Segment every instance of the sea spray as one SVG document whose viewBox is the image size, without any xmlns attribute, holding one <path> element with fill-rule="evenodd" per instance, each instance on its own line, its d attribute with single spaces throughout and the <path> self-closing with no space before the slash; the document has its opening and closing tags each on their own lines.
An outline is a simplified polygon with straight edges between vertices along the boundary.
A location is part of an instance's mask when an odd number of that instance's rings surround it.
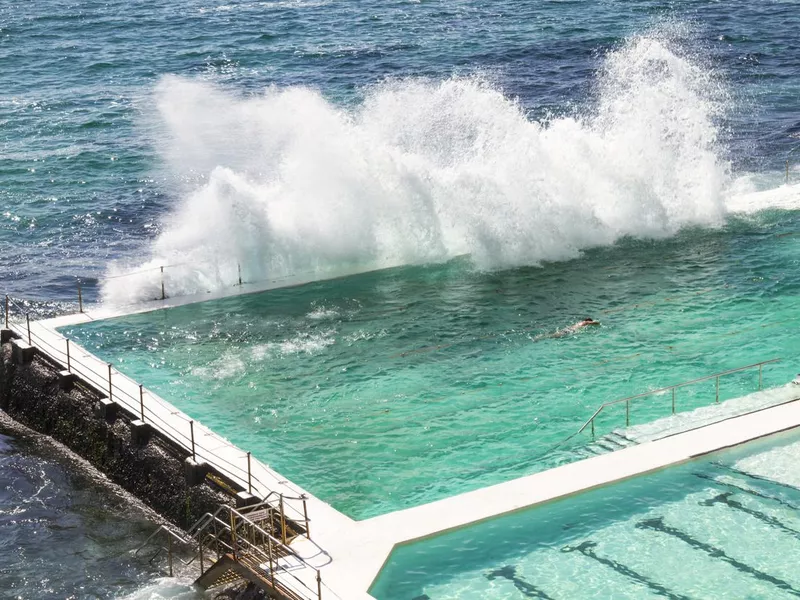
<svg viewBox="0 0 800 600">
<path fill-rule="evenodd" d="M 240 268 L 245 281 L 275 280 L 300 275 L 314 279 L 394 265 L 444 261 L 467 253 L 478 268 L 490 269 L 575 258 L 583 248 L 611 244 L 623 236 L 657 238 L 672 235 L 685 226 L 716 226 L 724 220 L 723 191 L 730 176 L 727 162 L 720 157 L 717 120 L 724 108 L 715 74 L 671 48 L 671 42 L 658 35 L 635 37 L 607 55 L 597 77 L 597 99 L 578 116 L 530 122 L 520 104 L 480 77 L 386 81 L 368 90 L 362 105 L 348 109 L 329 103 L 318 91 L 302 87 L 272 88 L 255 97 L 237 97 L 213 85 L 177 77 L 163 78 L 157 89 L 158 109 L 168 132 L 163 153 L 172 172 L 192 187 L 167 220 L 144 265 L 112 264 L 109 274 L 145 270 L 140 276 L 111 279 L 103 286 L 103 300 L 117 304 L 160 296 L 160 265 L 180 265 L 166 269 L 170 296 L 236 284 Z"/>
</svg>

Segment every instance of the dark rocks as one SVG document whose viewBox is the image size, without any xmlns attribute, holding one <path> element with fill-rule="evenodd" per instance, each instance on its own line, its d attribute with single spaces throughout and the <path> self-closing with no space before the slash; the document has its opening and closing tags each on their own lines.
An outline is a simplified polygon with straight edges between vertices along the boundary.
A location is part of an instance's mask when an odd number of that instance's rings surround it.
<svg viewBox="0 0 800 600">
<path fill-rule="evenodd" d="M 184 471 L 184 462 L 188 453 L 151 430 L 147 444 L 142 444 L 143 427 L 138 428 L 125 413 L 111 407 L 116 405 L 79 382 L 68 391 L 62 389 L 59 371 L 37 354 L 26 364 L 17 364 L 12 358 L 12 343 L 0 345 L 0 407 L 18 422 L 55 439 L 89 462 L 115 482 L 176 525 L 186 529 L 207 512 L 214 512 L 220 503 L 230 503 L 232 498 L 207 482 L 189 486 Z"/>
</svg>

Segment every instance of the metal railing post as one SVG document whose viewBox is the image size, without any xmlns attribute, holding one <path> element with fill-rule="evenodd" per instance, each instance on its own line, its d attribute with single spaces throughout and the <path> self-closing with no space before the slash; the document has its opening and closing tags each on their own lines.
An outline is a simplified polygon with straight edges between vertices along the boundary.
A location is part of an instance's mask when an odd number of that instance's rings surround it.
<svg viewBox="0 0 800 600">
<path fill-rule="evenodd" d="M 233 511 L 229 511 L 230 517 L 230 523 L 232 546 L 233 557 L 235 561 L 237 558 L 237 539 L 235 525 L 235 517 Z"/>
<path fill-rule="evenodd" d="M 199 550 L 200 572 L 201 577 L 204 573 L 204 564 L 203 547 L 202 538 L 198 539 Z"/>
<path fill-rule="evenodd" d="M 161 300 L 165 300 L 165 293 L 164 272 L 164 267 L 162 266 L 160 267 L 161 277 Z"/>
<path fill-rule="evenodd" d="M 594 441 L 595 437 L 595 430 L 594 417 L 592 417 L 591 422 L 591 432 L 592 438 Z"/>
<path fill-rule="evenodd" d="M 8 328 L 9 326 L 9 314 L 10 300 L 8 295 L 5 295 L 5 327 Z"/>
<path fill-rule="evenodd" d="M 108 363 L 108 382 L 109 400 L 113 400 L 113 395 L 111 377 L 112 367 L 112 363 Z"/>
<path fill-rule="evenodd" d="M 304 493 L 301 497 L 303 502 L 303 508 L 306 530 L 306 537 L 310 540 L 310 531 L 308 514 L 307 507 L 307 498 Z"/>
<path fill-rule="evenodd" d="M 627 401 L 626 402 L 626 427 L 630 427 L 630 400 L 629 400 Z"/>
<path fill-rule="evenodd" d="M 716 386 L 715 395 L 715 403 L 719 403 L 720 382 L 720 377 L 718 376 L 716 377 L 716 381 L 715 388 Z"/>
<path fill-rule="evenodd" d="M 317 585 L 318 599 L 321 600 L 322 595 L 321 586 L 321 577 L 320 572 L 321 571 L 317 570 L 317 575 L 316 579 L 317 581 Z"/>
<path fill-rule="evenodd" d="M 66 350 L 67 366 L 67 370 L 71 372 L 70 350 L 70 341 L 67 337 L 66 340 Z"/>
<path fill-rule="evenodd" d="M 251 472 L 251 453 L 249 450 L 247 453 L 247 464 L 248 486 L 248 492 L 252 494 Z"/>
<path fill-rule="evenodd" d="M 77 283 L 78 300 L 79 306 L 79 312 L 81 313 L 85 312 L 83 311 L 82 296 L 82 292 L 80 280 L 78 280 Z"/>
<path fill-rule="evenodd" d="M 283 494 L 280 494 L 280 510 L 282 537 L 282 541 L 285 546 L 286 544 L 286 526 L 284 506 L 284 501 Z"/>
<path fill-rule="evenodd" d="M 270 570 L 270 576 L 272 587 L 275 588 L 275 579 L 273 561 L 273 546 L 272 539 L 268 537 L 269 564 Z"/>
<path fill-rule="evenodd" d="M 676 389 L 674 386 L 672 389 L 672 414 L 674 415 L 676 411 L 675 399 Z"/>
<path fill-rule="evenodd" d="M 192 419 L 190 422 L 190 435 L 191 439 L 192 459 L 196 459 L 195 447 L 194 430 L 194 422 Z"/>
<path fill-rule="evenodd" d="M 28 334 L 28 343 L 31 344 L 31 337 L 30 322 L 29 313 L 26 313 L 27 332 Z"/>
<path fill-rule="evenodd" d="M 144 412 L 143 389 L 143 385 L 141 384 L 139 385 L 140 397 L 140 407 L 141 419 L 144 423 L 145 419 Z"/>
</svg>

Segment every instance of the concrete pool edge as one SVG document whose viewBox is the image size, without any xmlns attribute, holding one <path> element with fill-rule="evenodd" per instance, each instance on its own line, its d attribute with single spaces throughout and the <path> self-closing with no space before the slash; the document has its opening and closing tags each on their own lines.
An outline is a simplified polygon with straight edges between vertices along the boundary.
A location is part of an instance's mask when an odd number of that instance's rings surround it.
<svg viewBox="0 0 800 600">
<path fill-rule="evenodd" d="M 270 490 L 283 489 L 307 494 L 309 501 L 309 517 L 312 523 L 313 542 L 302 538 L 291 546 L 310 563 L 321 569 L 326 587 L 339 598 L 371 598 L 369 592 L 394 548 L 479 522 L 562 498 L 690 460 L 698 456 L 800 426 L 800 387 L 793 396 L 783 404 L 736 416 L 657 440 L 643 443 L 613 452 L 422 505 L 359 521 L 353 520 L 255 459 L 258 470 L 269 474 Z M 30 324 L 37 337 L 48 340 L 52 347 L 67 341 L 55 328 L 109 318 L 105 315 L 79 313 Z M 103 378 L 107 363 L 75 344 L 82 360 L 94 363 L 98 377 Z M 245 453 L 208 429 L 206 435 L 211 435 L 235 453 Z M 120 381 L 138 395 L 138 384 L 119 373 Z M 160 397 L 160 402 L 170 414 L 183 414 Z M 147 311 L 168 307 L 160 305 Z M 786 386 L 787 393 L 794 388 Z"/>
<path fill-rule="evenodd" d="M 691 461 L 705 456 L 800 427 L 800 387 L 795 398 L 780 405 L 763 409 L 660 439 L 646 442 L 607 454 L 586 459 L 528 476 L 409 509 L 370 519 L 371 525 L 384 531 L 394 532 L 397 541 L 392 548 L 417 542 L 468 526 L 580 494 L 592 490 Z M 369 590 L 374 586 L 389 557 L 385 555 L 369 585 Z M 436 530 L 426 529 L 424 524 L 436 521 Z"/>
</svg>

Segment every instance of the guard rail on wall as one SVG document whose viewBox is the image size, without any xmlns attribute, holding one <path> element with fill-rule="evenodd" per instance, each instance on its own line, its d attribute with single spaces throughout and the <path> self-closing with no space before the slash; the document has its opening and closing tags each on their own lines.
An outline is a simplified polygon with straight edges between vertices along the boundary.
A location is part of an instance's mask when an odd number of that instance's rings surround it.
<svg viewBox="0 0 800 600">
<path fill-rule="evenodd" d="M 182 295 L 170 292 L 168 275 L 170 269 L 191 268 L 195 265 L 188 263 L 176 263 L 138 270 L 104 277 L 102 281 L 106 281 L 149 274 L 155 274 L 158 279 L 154 282 L 159 290 L 157 296 L 147 299 L 155 301 L 178 297 Z M 278 285 L 283 283 L 296 281 L 305 277 L 316 277 L 320 273 L 316 271 L 306 271 L 283 276 L 243 281 L 241 263 L 236 262 L 236 277 L 234 283 L 220 283 L 219 288 L 264 284 Z M 76 280 L 79 313 L 83 313 L 83 281 L 79 276 Z M 132 306 L 139 304 L 137 301 L 129 305 Z"/>
<path fill-rule="evenodd" d="M 31 325 L 30 312 L 9 297 L 5 295 L 5 327 L 36 347 L 53 361 L 77 376 L 96 391 L 104 394 L 124 408 L 130 415 L 138 417 L 188 453 L 196 460 L 204 461 L 221 475 L 234 482 L 246 482 L 247 492 L 260 492 L 263 499 L 274 503 L 291 520 L 305 525 L 306 537 L 310 538 L 310 522 L 307 509 L 307 496 L 298 490 L 291 496 L 272 490 L 254 471 L 250 452 L 241 454 L 241 460 L 237 465 L 221 456 L 220 448 L 226 445 L 233 454 L 243 452 L 227 441 L 201 426 L 195 427 L 195 421 L 173 407 L 162 399 L 114 368 L 111 363 L 104 363 L 61 334 L 48 329 L 43 336 Z M 196 439 L 196 428 L 201 438 L 212 438 L 215 443 L 213 448 L 209 448 Z M 24 316 L 24 322 L 17 322 L 11 316 L 14 309 L 20 317 Z M 170 423 L 163 415 L 169 415 L 176 423 Z M 136 395 L 131 394 L 125 387 L 137 390 Z M 56 347 L 57 341 L 63 341 L 63 348 Z M 90 359 L 94 366 L 87 364 L 84 359 Z M 283 482 L 288 488 L 293 488 L 288 482 Z"/>
<path fill-rule="evenodd" d="M 630 426 L 630 415 L 631 401 L 650 396 L 671 392 L 671 406 L 673 416 L 676 411 L 676 389 L 709 380 L 716 379 L 715 403 L 719 403 L 720 378 L 737 372 L 758 368 L 758 390 L 762 390 L 762 370 L 764 365 L 779 362 L 779 358 L 772 359 L 717 373 L 696 379 L 642 393 L 602 404 L 572 437 L 581 433 L 590 426 L 592 438 L 595 438 L 595 420 L 607 407 L 625 403 L 626 409 L 626 427 Z"/>
</svg>

